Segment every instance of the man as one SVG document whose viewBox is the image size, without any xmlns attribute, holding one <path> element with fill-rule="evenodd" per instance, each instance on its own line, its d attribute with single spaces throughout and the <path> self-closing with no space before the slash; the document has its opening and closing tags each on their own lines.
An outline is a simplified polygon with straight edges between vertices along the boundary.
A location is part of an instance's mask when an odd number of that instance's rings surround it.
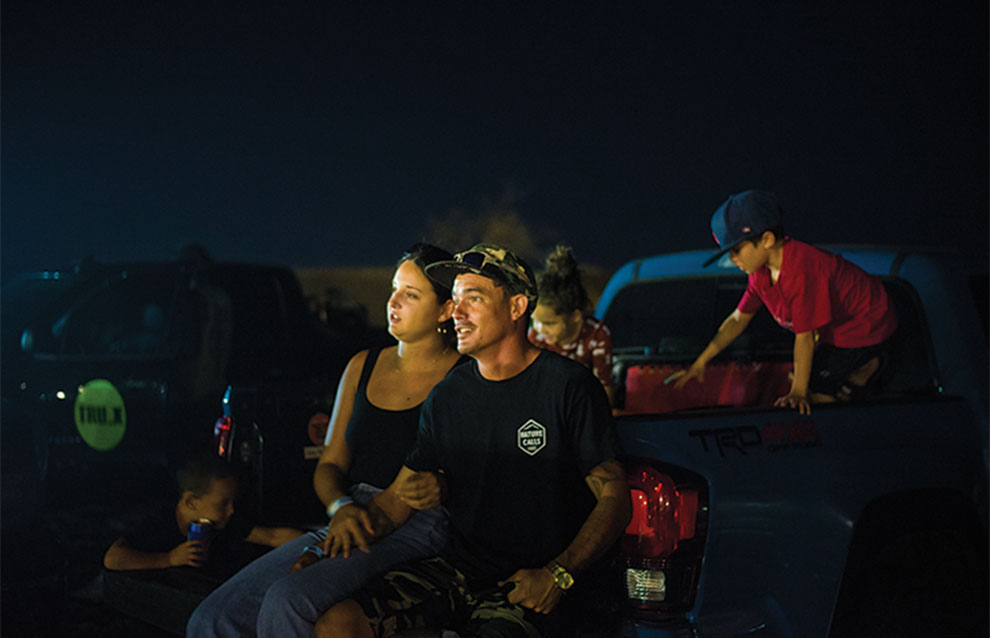
<svg viewBox="0 0 990 638">
<path fill-rule="evenodd" d="M 506 249 L 481 243 L 450 261 L 433 264 L 426 274 L 453 288 L 454 320 L 458 350 L 475 361 L 456 368 L 434 388 L 423 407 L 417 443 L 393 484 L 377 497 L 365 521 L 331 531 L 331 553 L 368 548 L 368 536 L 379 537 L 405 522 L 422 497 L 418 472 L 443 471 L 453 538 L 444 555 L 391 571 L 348 600 L 331 608 L 317 624 L 317 636 L 386 636 L 411 627 L 454 628 L 460 636 L 537 636 L 554 628 L 564 614 L 553 614 L 568 591 L 582 589 L 582 576 L 608 550 L 629 522 L 631 505 L 608 401 L 601 385 L 583 365 L 531 345 L 527 338 L 528 321 L 538 295 L 531 268 Z"/>
</svg>

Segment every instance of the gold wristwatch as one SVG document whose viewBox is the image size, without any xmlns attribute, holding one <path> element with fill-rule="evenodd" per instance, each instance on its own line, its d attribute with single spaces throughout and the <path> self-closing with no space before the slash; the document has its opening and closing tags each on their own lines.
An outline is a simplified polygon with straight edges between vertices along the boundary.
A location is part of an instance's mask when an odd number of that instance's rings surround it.
<svg viewBox="0 0 990 638">
<path fill-rule="evenodd" d="M 573 577 L 565 568 L 555 561 L 551 561 L 546 567 L 551 573 L 557 586 L 565 592 L 573 586 L 575 581 Z"/>
</svg>

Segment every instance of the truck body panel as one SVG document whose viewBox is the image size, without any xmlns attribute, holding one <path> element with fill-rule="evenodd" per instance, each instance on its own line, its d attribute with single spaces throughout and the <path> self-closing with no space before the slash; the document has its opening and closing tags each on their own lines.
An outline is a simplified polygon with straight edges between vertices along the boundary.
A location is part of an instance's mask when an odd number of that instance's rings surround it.
<svg viewBox="0 0 990 638">
<path fill-rule="evenodd" d="M 900 532 L 973 529 L 985 550 L 987 522 L 987 340 L 972 282 L 986 281 L 985 271 L 954 254 L 902 249 L 839 247 L 833 251 L 882 278 L 898 308 L 902 328 L 878 395 L 863 403 L 814 405 L 810 416 L 769 406 L 767 393 L 715 391 L 716 405 L 656 413 L 680 405 L 664 377 L 688 366 L 732 309 L 746 281 L 728 260 L 708 270 L 700 267 L 709 252 L 686 252 L 631 261 L 618 269 L 603 292 L 596 311 L 614 334 L 617 386 L 649 396 L 618 395 L 640 413 L 627 413 L 620 402 L 617 424 L 630 467 L 653 466 L 673 477 L 679 469 L 703 477 L 706 503 L 703 548 L 693 545 L 701 566 L 689 610 L 657 611 L 657 605 L 630 598 L 631 617 L 624 622 L 623 636 L 833 636 L 860 635 L 854 627 L 873 611 L 856 608 L 865 568 L 860 557 L 888 552 Z M 706 383 L 761 385 L 760 376 L 790 360 L 786 340 L 766 325 L 746 343 L 715 358 L 721 368 Z M 679 548 L 666 559 L 626 555 L 627 566 L 642 561 L 654 570 L 665 571 L 687 550 Z M 964 600 L 962 612 L 976 619 L 987 615 Z M 976 592 L 984 570 L 977 562 L 973 572 Z M 979 540 L 966 550 L 982 557 Z M 644 534 L 630 527 L 626 535 Z M 931 568 L 921 560 L 918 570 Z"/>
</svg>

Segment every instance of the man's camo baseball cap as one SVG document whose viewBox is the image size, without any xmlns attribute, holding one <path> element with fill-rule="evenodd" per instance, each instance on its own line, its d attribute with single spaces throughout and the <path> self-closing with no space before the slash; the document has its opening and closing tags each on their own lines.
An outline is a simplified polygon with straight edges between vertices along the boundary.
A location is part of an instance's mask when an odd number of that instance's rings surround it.
<svg viewBox="0 0 990 638">
<path fill-rule="evenodd" d="M 497 245 L 480 243 L 467 250 L 455 255 L 453 260 L 436 262 L 428 266 L 426 270 L 427 275 L 448 288 L 452 287 L 457 274 L 472 273 L 488 277 L 504 285 L 514 294 L 525 294 L 529 301 L 529 310 L 535 308 L 538 296 L 534 273 L 525 261 L 515 255 L 510 251 Z"/>
</svg>

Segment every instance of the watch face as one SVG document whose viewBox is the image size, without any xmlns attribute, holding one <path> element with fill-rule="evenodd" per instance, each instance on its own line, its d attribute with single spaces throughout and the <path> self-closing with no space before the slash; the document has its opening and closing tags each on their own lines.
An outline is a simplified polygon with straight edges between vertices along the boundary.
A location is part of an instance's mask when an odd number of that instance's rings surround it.
<svg viewBox="0 0 990 638">
<path fill-rule="evenodd" d="M 557 586 L 564 590 L 566 590 L 573 586 L 574 580 L 571 574 L 562 566 L 556 563 L 552 563 L 548 566 Z"/>
<path fill-rule="evenodd" d="M 556 586 L 563 590 L 567 590 L 573 586 L 575 581 L 572 575 L 561 565 L 552 560 L 546 567 L 546 568 L 551 574 L 555 582 Z"/>
</svg>

